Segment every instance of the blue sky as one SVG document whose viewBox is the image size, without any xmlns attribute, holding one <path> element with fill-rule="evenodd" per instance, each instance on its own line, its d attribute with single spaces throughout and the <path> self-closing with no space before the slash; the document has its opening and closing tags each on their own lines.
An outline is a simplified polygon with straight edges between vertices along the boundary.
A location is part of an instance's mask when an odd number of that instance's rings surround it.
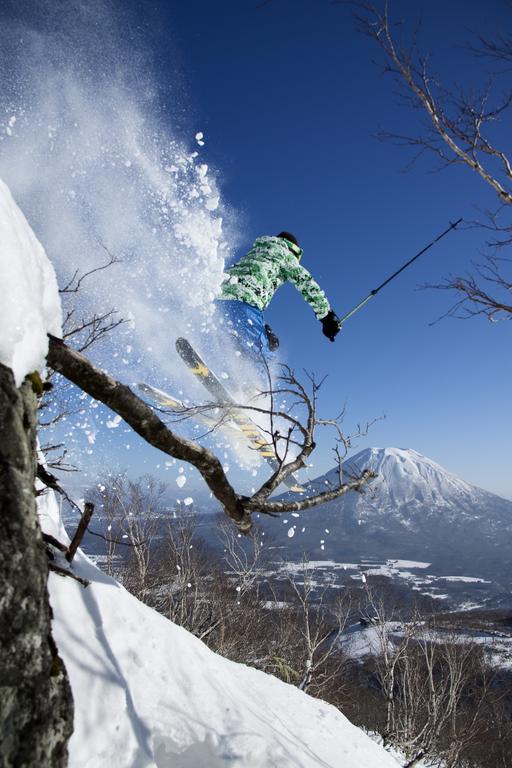
<svg viewBox="0 0 512 768">
<path fill-rule="evenodd" d="M 295 232 L 304 248 L 304 262 L 325 289 L 338 314 L 344 313 L 457 217 L 471 218 L 496 202 L 479 178 L 463 167 L 432 174 L 433 161 L 427 159 L 404 173 L 410 155 L 406 149 L 376 140 L 375 133 L 381 128 L 406 132 L 416 124 L 417 116 L 399 105 L 393 80 L 381 73 L 374 43 L 355 32 L 349 8 L 315 0 L 276 0 L 260 7 L 255 0 L 213 3 L 200 0 L 192 4 L 173 2 L 161 7 L 160 72 L 162 79 L 180 77 L 186 127 L 205 131 L 205 159 L 217 168 L 224 198 L 242 213 L 246 248 L 257 235 L 288 229 Z M 482 232 L 473 230 L 452 234 L 391 284 L 349 323 L 333 345 L 324 338 L 315 316 L 290 285 L 282 288 L 269 308 L 268 319 L 281 338 L 282 350 L 291 365 L 329 376 L 323 388 L 322 411 L 328 416 L 346 404 L 348 426 L 385 414 L 360 445 L 412 447 L 471 482 L 512 498 L 510 381 L 512 372 L 509 324 L 492 325 L 484 320 L 445 320 L 430 326 L 451 304 L 447 293 L 417 289 L 423 282 L 438 282 L 449 273 L 463 273 L 477 257 L 484 238 Z M 394 18 L 404 17 L 409 29 L 421 18 L 420 45 L 431 54 L 433 68 L 447 83 L 479 81 L 478 65 L 462 48 L 475 30 L 495 35 L 507 19 L 506 2 L 456 2 L 391 3 Z M 313 457 L 320 472 L 331 463 L 328 440 Z M 167 68 L 166 49 L 172 50 L 173 75 Z M 501 134 L 505 151 L 509 149 L 505 132 Z"/>
</svg>

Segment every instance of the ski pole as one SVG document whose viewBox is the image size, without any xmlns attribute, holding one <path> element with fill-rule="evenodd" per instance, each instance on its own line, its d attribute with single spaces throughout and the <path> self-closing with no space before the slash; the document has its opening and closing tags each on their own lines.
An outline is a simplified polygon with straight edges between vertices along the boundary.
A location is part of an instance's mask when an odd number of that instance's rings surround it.
<svg viewBox="0 0 512 768">
<path fill-rule="evenodd" d="M 441 239 L 449 232 L 457 227 L 463 219 L 461 218 L 452 224 L 450 221 L 450 226 L 397 270 L 376 288 L 371 291 L 363 300 L 339 320 L 339 328 L 353 315 L 366 304 L 383 288 L 395 278 L 403 271 Z"/>
</svg>

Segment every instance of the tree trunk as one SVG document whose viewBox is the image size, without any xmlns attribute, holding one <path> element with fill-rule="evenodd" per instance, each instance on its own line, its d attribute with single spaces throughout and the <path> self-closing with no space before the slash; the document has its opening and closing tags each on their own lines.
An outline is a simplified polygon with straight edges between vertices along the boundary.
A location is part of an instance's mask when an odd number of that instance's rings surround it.
<svg viewBox="0 0 512 768">
<path fill-rule="evenodd" d="M 51 634 L 51 612 L 47 589 L 48 568 L 47 559 L 36 512 L 34 485 L 36 468 L 35 451 L 37 402 L 28 380 L 17 390 L 11 369 L 0 364 L 0 685 L 0 765 L 6 768 L 40 768 L 44 766 L 59 768 L 67 765 L 67 743 L 72 732 L 73 704 L 69 681 Z"/>
</svg>

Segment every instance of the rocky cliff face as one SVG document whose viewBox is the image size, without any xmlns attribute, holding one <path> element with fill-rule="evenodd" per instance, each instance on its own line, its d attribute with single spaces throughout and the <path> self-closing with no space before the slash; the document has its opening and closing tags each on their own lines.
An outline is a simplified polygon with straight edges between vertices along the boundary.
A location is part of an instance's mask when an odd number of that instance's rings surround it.
<svg viewBox="0 0 512 768">
<path fill-rule="evenodd" d="M 28 382 L 17 390 L 11 369 L 0 364 L 0 543 L 0 713 L 0 764 L 6 768 L 40 768 L 47 765 L 56 768 L 67 765 L 67 742 L 72 732 L 73 714 L 72 698 L 66 672 L 51 636 L 51 617 L 47 589 L 47 560 L 36 513 L 34 490 L 35 473 L 36 399 Z"/>
</svg>

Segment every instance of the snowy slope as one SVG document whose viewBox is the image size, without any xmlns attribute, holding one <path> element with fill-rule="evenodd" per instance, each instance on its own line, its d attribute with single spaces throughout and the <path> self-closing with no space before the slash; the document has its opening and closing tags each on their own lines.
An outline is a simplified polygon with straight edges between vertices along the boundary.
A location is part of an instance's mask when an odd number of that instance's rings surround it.
<svg viewBox="0 0 512 768">
<path fill-rule="evenodd" d="M 70 676 L 75 702 L 75 731 L 70 743 L 70 768 L 140 768 L 151 765 L 160 768 L 239 768 L 397 768 L 395 760 L 331 706 L 305 695 L 297 689 L 259 671 L 229 661 L 217 655 L 190 634 L 136 600 L 119 585 L 96 568 L 83 554 L 78 553 L 74 571 L 92 582 L 86 589 L 71 579 L 50 574 L 50 591 L 54 617 L 54 635 Z M 39 500 L 43 528 L 63 540 L 67 539 L 59 519 L 57 505 L 51 493 Z"/>
<path fill-rule="evenodd" d="M 27 374 L 44 367 L 48 347 L 47 332 L 61 336 L 61 308 L 56 277 L 53 267 L 23 214 L 13 198 L 7 185 L 0 179 L 0 283 L 2 290 L 0 305 L 0 362 L 13 370 L 17 386 L 21 384 Z"/>
</svg>

